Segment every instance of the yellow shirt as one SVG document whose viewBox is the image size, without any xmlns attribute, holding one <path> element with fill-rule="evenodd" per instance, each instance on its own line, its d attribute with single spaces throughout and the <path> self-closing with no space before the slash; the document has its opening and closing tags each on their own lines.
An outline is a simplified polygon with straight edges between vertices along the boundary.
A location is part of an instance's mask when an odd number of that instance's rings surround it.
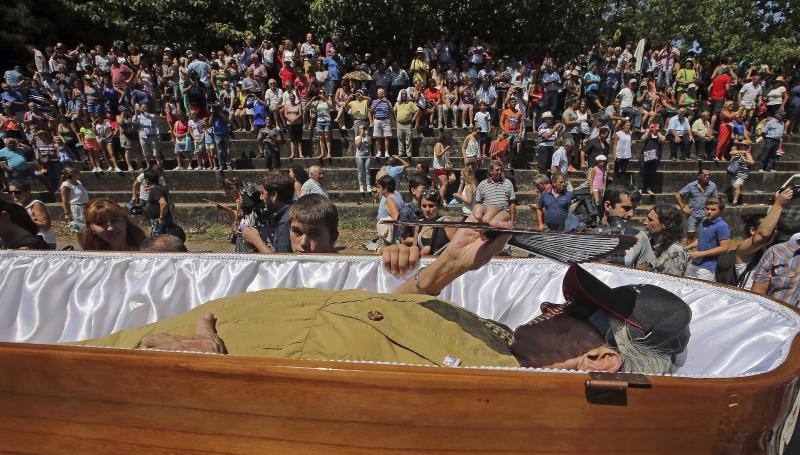
<svg viewBox="0 0 800 455">
<path fill-rule="evenodd" d="M 347 107 L 351 116 L 355 120 L 368 120 L 368 111 L 369 101 L 366 97 L 362 100 L 357 100 L 351 101 L 347 103 Z"/>
<path fill-rule="evenodd" d="M 104 338 L 75 343 L 81 345 L 138 348 L 144 336 L 159 333 L 188 336 L 194 334 L 196 321 L 207 311 L 217 316 L 217 330 L 230 354 L 294 359 L 380 361 L 445 366 L 457 361 L 461 366 L 520 366 L 508 348 L 513 334 L 507 327 L 481 318 L 462 308 L 426 295 L 410 294 L 378 294 L 359 290 L 331 291 L 312 289 L 272 289 L 233 296 L 208 302 L 182 315 L 142 327 L 124 330 Z"/>
<path fill-rule="evenodd" d="M 394 109 L 396 119 L 398 123 L 406 125 L 410 123 L 419 110 L 419 108 L 416 103 L 408 101 L 406 102 L 402 102 L 395 104 Z"/>
<path fill-rule="evenodd" d="M 411 62 L 410 69 L 414 74 L 413 77 L 413 82 L 415 83 L 419 81 L 425 84 L 427 79 L 427 74 L 429 70 L 429 64 L 422 59 L 416 58 Z"/>
</svg>

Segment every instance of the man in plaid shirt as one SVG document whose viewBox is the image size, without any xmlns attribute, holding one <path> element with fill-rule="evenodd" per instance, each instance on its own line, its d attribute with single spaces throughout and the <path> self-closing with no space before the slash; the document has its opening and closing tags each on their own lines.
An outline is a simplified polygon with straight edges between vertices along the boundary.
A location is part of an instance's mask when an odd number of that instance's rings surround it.
<svg viewBox="0 0 800 455">
<path fill-rule="evenodd" d="M 777 244 L 769 248 L 765 253 L 754 272 L 752 291 L 763 295 L 767 295 L 795 306 L 800 305 L 800 233 L 796 233 L 786 242 Z"/>
</svg>

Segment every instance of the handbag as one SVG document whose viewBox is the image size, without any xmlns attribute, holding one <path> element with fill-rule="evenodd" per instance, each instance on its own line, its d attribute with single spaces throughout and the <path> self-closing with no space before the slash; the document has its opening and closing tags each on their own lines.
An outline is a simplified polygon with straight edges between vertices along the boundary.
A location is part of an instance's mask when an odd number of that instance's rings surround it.
<svg viewBox="0 0 800 455">
<path fill-rule="evenodd" d="M 737 173 L 739 169 L 740 163 L 741 158 L 737 156 L 730 162 L 727 168 L 727 172 L 729 176 L 735 176 Z"/>
<path fill-rule="evenodd" d="M 657 150 L 655 149 L 650 149 L 648 150 L 644 150 L 643 153 L 643 161 L 646 162 L 657 160 L 658 158 Z"/>
</svg>

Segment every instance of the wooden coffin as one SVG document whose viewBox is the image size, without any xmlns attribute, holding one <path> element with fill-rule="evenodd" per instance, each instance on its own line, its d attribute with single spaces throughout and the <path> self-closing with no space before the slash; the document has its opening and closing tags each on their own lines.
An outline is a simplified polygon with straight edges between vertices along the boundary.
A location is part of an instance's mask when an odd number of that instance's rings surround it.
<svg viewBox="0 0 800 455">
<path fill-rule="evenodd" d="M 447 453 L 671 453 L 781 453 L 793 430 L 798 411 L 798 373 L 800 369 L 800 341 L 794 337 L 787 355 L 776 367 L 763 373 L 729 378 L 617 375 L 516 369 L 446 368 L 374 363 L 301 361 L 186 353 L 175 353 L 23 343 L 0 342 L 0 451 L 50 453 L 129 453 L 221 452 L 230 453 Z"/>
</svg>

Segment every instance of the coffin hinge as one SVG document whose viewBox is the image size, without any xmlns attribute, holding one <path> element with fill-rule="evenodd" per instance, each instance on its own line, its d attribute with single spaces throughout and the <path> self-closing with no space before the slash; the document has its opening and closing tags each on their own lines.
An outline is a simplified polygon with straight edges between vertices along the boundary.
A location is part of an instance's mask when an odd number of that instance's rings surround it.
<svg viewBox="0 0 800 455">
<path fill-rule="evenodd" d="M 646 376 L 641 374 L 623 373 L 589 372 L 589 378 L 585 382 L 585 393 L 587 401 L 594 404 L 623 406 L 627 404 L 627 392 L 629 388 L 651 388 L 652 384 Z"/>
</svg>

